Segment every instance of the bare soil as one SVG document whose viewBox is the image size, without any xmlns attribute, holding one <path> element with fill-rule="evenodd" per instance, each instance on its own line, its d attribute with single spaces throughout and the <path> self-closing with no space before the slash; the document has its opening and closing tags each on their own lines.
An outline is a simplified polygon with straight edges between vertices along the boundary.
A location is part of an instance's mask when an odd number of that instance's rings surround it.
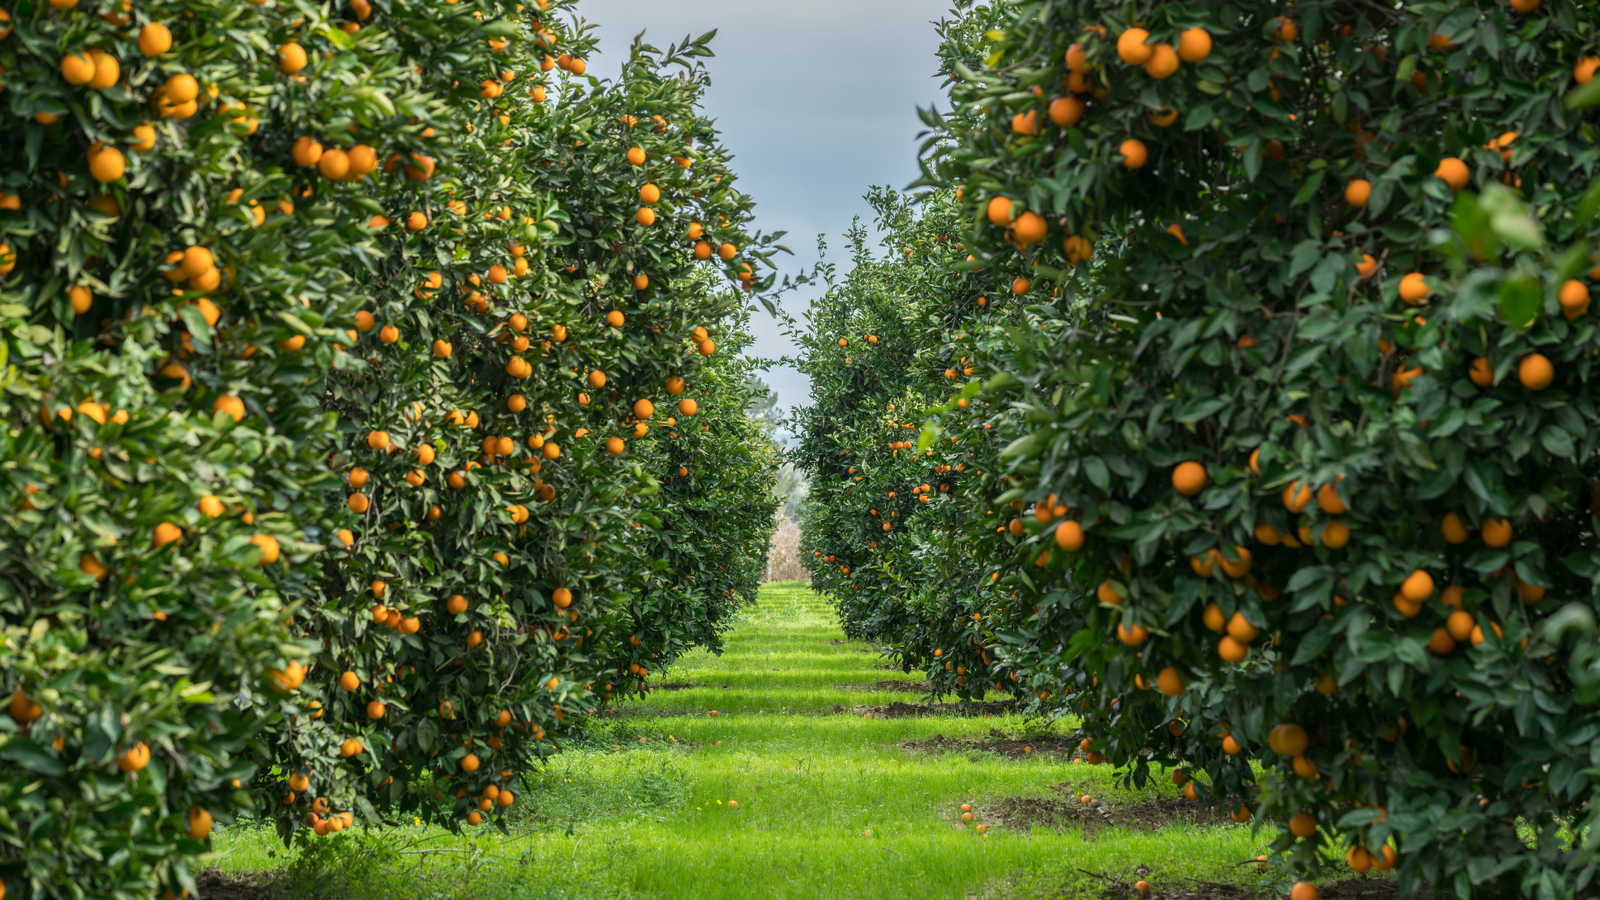
<svg viewBox="0 0 1600 900">
<path fill-rule="evenodd" d="M 1043 735 L 1032 737 L 1024 736 L 1018 737 L 993 728 L 986 737 L 949 738 L 939 734 L 928 740 L 901 743 L 903 749 L 924 752 L 965 752 L 976 751 L 996 753 L 1012 759 L 1023 759 L 1042 755 L 1047 756 L 1071 758 L 1077 750 L 1077 742 L 1056 736 Z"/>
<path fill-rule="evenodd" d="M 846 710 L 842 705 L 834 704 L 833 713 L 848 713 L 860 716 L 871 715 L 875 718 L 896 718 L 934 716 L 980 716 L 1000 715 L 1016 710 L 1017 704 L 1013 701 L 985 701 L 972 703 L 964 707 L 956 703 L 924 704 L 897 701 L 884 706 L 858 705 Z"/>
</svg>

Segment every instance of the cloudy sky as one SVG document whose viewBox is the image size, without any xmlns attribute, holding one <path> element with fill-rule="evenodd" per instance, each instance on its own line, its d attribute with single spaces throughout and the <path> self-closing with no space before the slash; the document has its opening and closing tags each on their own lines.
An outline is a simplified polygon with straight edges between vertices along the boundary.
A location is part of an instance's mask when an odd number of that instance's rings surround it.
<svg viewBox="0 0 1600 900">
<path fill-rule="evenodd" d="M 796 253 L 784 266 L 791 274 L 816 262 L 816 234 L 827 235 L 830 259 L 844 263 L 842 236 L 856 215 L 870 224 L 870 210 L 861 198 L 870 184 L 904 187 L 917 177 L 915 136 L 922 128 L 915 109 L 941 99 L 935 68 L 936 37 L 932 24 L 950 9 L 946 0 L 813 0 L 807 4 L 766 0 L 700 0 L 692 4 L 616 0 L 586 0 L 578 9 L 599 28 L 601 56 L 590 61 L 590 73 L 614 79 L 633 36 L 645 30 L 647 41 L 659 47 L 716 29 L 715 58 L 706 61 L 713 80 L 705 105 L 732 152 L 741 187 L 756 199 L 756 226 L 764 231 L 788 231 L 783 243 Z M 807 381 L 792 370 L 775 369 L 766 374 L 783 408 L 807 402 Z M 755 318 L 756 355 L 776 358 L 790 350 L 774 319 L 761 310 Z M 785 307 L 798 318 L 815 292 L 805 290 L 785 296 Z"/>
</svg>

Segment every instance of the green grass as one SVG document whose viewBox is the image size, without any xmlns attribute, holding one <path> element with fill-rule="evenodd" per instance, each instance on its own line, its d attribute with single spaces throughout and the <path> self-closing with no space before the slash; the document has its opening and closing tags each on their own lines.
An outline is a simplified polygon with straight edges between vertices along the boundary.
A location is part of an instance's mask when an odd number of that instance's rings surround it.
<svg viewBox="0 0 1600 900">
<path fill-rule="evenodd" d="M 927 753 L 900 746 L 933 737 L 986 736 L 991 729 L 1034 736 L 1045 732 L 1018 716 L 869 719 L 848 712 L 853 705 L 922 700 L 913 693 L 859 690 L 862 684 L 916 678 L 884 669 L 868 645 L 843 642 L 829 607 L 802 585 L 769 586 L 729 635 L 722 657 L 697 652 L 659 678 L 698 687 L 658 692 L 610 717 L 528 781 L 515 808 L 525 815 L 508 838 L 485 828 L 461 839 L 431 828 L 349 833 L 313 841 L 310 850 L 287 854 L 271 832 L 243 826 L 223 831 L 216 842 L 219 867 L 228 872 L 271 872 L 293 892 L 367 900 L 426 900 L 430 898 L 922 898 L 1098 896 L 1103 887 L 1078 869 L 1150 881 L 1157 889 L 1185 880 L 1235 881 L 1255 876 L 1236 864 L 1255 856 L 1266 842 L 1244 826 L 1177 824 L 1159 831 L 1008 828 L 988 815 L 1002 797 L 1052 797 L 1052 785 L 1088 783 L 1090 795 L 1116 803 L 1176 792 L 1164 779 L 1143 795 L 1113 786 L 1109 767 L 1090 767 L 1047 756 L 1013 760 L 990 752 Z M 962 802 L 970 802 L 990 831 L 985 837 L 959 820 Z"/>
</svg>

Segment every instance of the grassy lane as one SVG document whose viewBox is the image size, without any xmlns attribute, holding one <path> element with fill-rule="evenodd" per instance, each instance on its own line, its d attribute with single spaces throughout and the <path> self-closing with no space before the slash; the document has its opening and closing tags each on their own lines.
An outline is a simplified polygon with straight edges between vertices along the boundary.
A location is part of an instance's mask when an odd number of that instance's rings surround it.
<svg viewBox="0 0 1600 900">
<path fill-rule="evenodd" d="M 421 828 L 317 838 L 310 851 L 289 854 L 261 829 L 233 828 L 218 839 L 219 866 L 229 872 L 277 871 L 277 885 L 353 899 L 623 897 L 632 898 L 842 898 L 1098 896 L 1104 887 L 1078 868 L 1175 886 L 1181 880 L 1237 881 L 1262 842 L 1246 827 L 1178 819 L 1156 829 L 1032 827 L 1028 815 L 1008 814 L 1022 797 L 1071 806 L 1084 794 L 1118 809 L 1177 793 L 1168 783 L 1139 794 L 1112 787 L 1109 768 L 1074 764 L 1059 755 L 1024 754 L 1020 759 L 958 745 L 953 753 L 904 747 L 934 738 L 984 740 L 996 729 L 1025 742 L 1051 738 L 1016 716 L 865 718 L 850 711 L 855 705 L 922 701 L 921 695 L 862 686 L 914 678 L 882 669 L 870 647 L 843 642 L 828 607 L 805 587 L 771 586 L 731 634 L 723 657 L 696 653 L 662 676 L 663 683 L 694 686 L 658 692 L 608 718 L 527 784 L 515 809 L 525 814 L 507 838 L 484 828 L 463 839 Z M 961 822 L 961 803 L 970 802 L 986 836 Z"/>
</svg>

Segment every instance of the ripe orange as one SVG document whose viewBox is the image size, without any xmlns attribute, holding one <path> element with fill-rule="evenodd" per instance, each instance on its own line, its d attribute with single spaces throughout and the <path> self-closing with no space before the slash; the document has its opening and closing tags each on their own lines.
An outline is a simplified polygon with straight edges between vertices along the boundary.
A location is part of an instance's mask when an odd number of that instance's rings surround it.
<svg viewBox="0 0 1600 900">
<path fill-rule="evenodd" d="M 1048 115 L 1052 123 L 1063 128 L 1070 127 L 1080 120 L 1085 110 L 1083 102 L 1072 96 L 1066 96 L 1053 99 L 1048 108 Z"/>
<path fill-rule="evenodd" d="M 1575 279 L 1569 279 L 1562 284 L 1558 297 L 1565 318 L 1572 320 L 1587 312 L 1591 299 L 1588 287 L 1582 282 Z"/>
<path fill-rule="evenodd" d="M 1436 585 L 1431 575 L 1424 570 L 1418 569 L 1410 573 L 1401 585 L 1400 591 L 1405 598 L 1416 603 L 1423 602 L 1432 597 Z"/>
<path fill-rule="evenodd" d="M 1200 463 L 1193 461 L 1184 461 L 1174 468 L 1171 478 L 1174 488 L 1180 493 L 1186 496 L 1194 496 L 1201 492 L 1206 485 L 1208 477 L 1205 467 Z"/>
<path fill-rule="evenodd" d="M 1476 385 L 1480 387 L 1487 387 L 1492 385 L 1494 381 L 1494 375 L 1493 370 L 1487 358 L 1481 356 L 1474 359 L 1469 370 L 1469 379 Z"/>
<path fill-rule="evenodd" d="M 1143 64 L 1145 71 L 1153 78 L 1159 80 L 1165 79 L 1176 73 L 1179 67 L 1179 58 L 1173 47 L 1166 43 L 1159 43 L 1152 46 L 1150 58 Z"/>
<path fill-rule="evenodd" d="M 1594 79 L 1596 71 L 1600 69 L 1600 57 L 1587 56 L 1580 59 L 1573 68 L 1573 78 L 1580 85 L 1587 84 Z"/>
<path fill-rule="evenodd" d="M 1065 519 L 1057 527 L 1055 533 L 1055 541 L 1058 547 L 1069 552 L 1073 552 L 1082 548 L 1085 538 L 1082 526 L 1074 520 Z"/>
<path fill-rule="evenodd" d="M 1123 643 L 1130 646 L 1136 646 L 1143 643 L 1148 638 L 1148 631 L 1143 627 L 1137 624 L 1129 625 L 1119 624 L 1116 630 L 1119 640 Z"/>
<path fill-rule="evenodd" d="M 1519 379 L 1523 386 L 1533 391 L 1540 391 L 1546 389 L 1553 383 L 1554 375 L 1553 366 L 1547 357 L 1537 352 L 1524 358 L 1519 364 L 1518 373 Z"/>
<path fill-rule="evenodd" d="M 1013 224 L 1013 234 L 1017 244 L 1024 247 L 1041 242 L 1045 238 L 1047 231 L 1047 223 L 1043 217 L 1032 211 L 1026 211 L 1016 218 Z"/>
<path fill-rule="evenodd" d="M 1418 305 L 1431 293 L 1423 274 L 1416 272 L 1412 272 L 1403 277 L 1399 286 L 1399 296 L 1401 300 L 1410 305 Z"/>
<path fill-rule="evenodd" d="M 213 828 L 214 822 L 212 815 L 206 809 L 199 807 L 192 807 L 187 814 L 187 834 L 194 840 L 207 840 Z"/>
<path fill-rule="evenodd" d="M 1244 643 L 1237 640 L 1232 635 L 1221 638 L 1218 644 L 1219 657 L 1227 662 L 1234 663 L 1242 662 L 1248 656 L 1248 646 Z"/>
<path fill-rule="evenodd" d="M 341 675 L 339 683 L 341 688 L 348 692 L 352 692 L 358 689 L 361 683 L 358 675 L 352 671 L 347 670 Z"/>
<path fill-rule="evenodd" d="M 1147 149 L 1141 140 L 1131 138 L 1122 142 L 1118 151 L 1124 158 L 1122 162 L 1123 166 L 1132 169 L 1142 168 L 1147 160 Z"/>
<path fill-rule="evenodd" d="M 1157 686 L 1163 694 L 1170 697 L 1182 694 L 1186 689 L 1186 682 L 1176 668 L 1172 666 L 1167 666 L 1160 671 L 1157 678 Z"/>
<path fill-rule="evenodd" d="M 1315 885 L 1304 881 L 1295 883 L 1291 890 L 1289 900 L 1320 900 L 1320 891 Z M 1315 825 L 1313 821 L 1311 834 L 1315 834 Z M 1311 835 L 1298 835 L 1304 837 L 1310 837 Z M 1294 826 L 1291 822 L 1291 831 Z"/>
<path fill-rule="evenodd" d="M 1208 31 L 1200 27 L 1192 27 L 1181 32 L 1177 54 L 1182 61 L 1190 63 L 1197 63 L 1208 57 L 1212 49 L 1212 39 Z"/>
<path fill-rule="evenodd" d="M 1011 210 L 1012 202 L 1009 198 L 998 195 L 990 200 L 986 209 L 986 214 L 990 222 L 999 227 L 1010 227 L 1012 220 Z"/>
<path fill-rule="evenodd" d="M 1308 506 L 1312 498 L 1312 493 L 1309 487 L 1296 480 L 1286 486 L 1281 496 L 1283 504 L 1287 510 L 1293 513 L 1300 513 Z"/>
<path fill-rule="evenodd" d="M 1360 208 L 1367 204 L 1371 194 L 1372 187 L 1370 182 L 1365 179 L 1353 179 L 1347 184 L 1344 194 L 1346 201 L 1350 206 Z"/>
<path fill-rule="evenodd" d="M 1130 28 L 1120 35 L 1117 42 L 1117 52 L 1120 59 L 1128 65 L 1144 65 L 1154 54 L 1154 48 L 1145 43 L 1150 36 L 1147 30 L 1140 28 Z"/>
<path fill-rule="evenodd" d="M 1470 173 L 1465 163 L 1458 158 L 1452 157 L 1442 158 L 1433 175 L 1443 180 L 1450 186 L 1453 191 L 1460 191 L 1466 187 L 1470 179 Z"/>
<path fill-rule="evenodd" d="M 1112 581 L 1108 580 L 1104 581 L 1098 586 L 1096 594 L 1098 602 L 1109 605 L 1119 605 L 1123 603 L 1123 597 L 1116 589 Z"/>
</svg>

